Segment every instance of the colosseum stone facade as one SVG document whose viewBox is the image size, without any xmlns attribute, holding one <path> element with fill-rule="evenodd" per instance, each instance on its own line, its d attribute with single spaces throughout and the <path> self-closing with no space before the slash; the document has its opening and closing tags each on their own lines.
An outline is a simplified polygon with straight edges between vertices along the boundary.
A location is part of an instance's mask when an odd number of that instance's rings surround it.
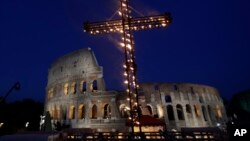
<svg viewBox="0 0 250 141">
<path fill-rule="evenodd" d="M 95 129 L 98 131 L 125 131 L 129 129 L 125 125 L 127 112 L 126 114 L 125 107 L 129 105 L 127 104 L 124 92 L 110 91 L 105 91 L 105 83 L 103 77 L 103 70 L 101 66 L 99 66 L 94 54 L 90 48 L 84 48 L 63 56 L 54 62 L 49 69 L 48 80 L 46 91 L 45 111 L 49 111 L 52 117 L 52 123 L 59 122 L 62 124 L 68 125 L 72 128 L 90 128 Z M 227 119 L 225 109 L 221 98 L 218 92 L 215 88 L 209 86 L 196 84 L 184 83 L 141 83 L 140 86 L 139 101 L 141 110 L 143 115 L 149 115 L 156 118 L 164 120 L 168 129 L 175 129 L 179 130 L 183 127 L 206 127 L 225 126 Z"/>
</svg>

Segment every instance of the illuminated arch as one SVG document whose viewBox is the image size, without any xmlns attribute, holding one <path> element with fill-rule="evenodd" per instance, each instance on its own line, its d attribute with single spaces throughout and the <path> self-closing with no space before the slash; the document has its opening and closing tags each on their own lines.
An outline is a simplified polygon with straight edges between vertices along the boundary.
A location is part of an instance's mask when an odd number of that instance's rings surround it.
<svg viewBox="0 0 250 141">
<path fill-rule="evenodd" d="M 103 118 L 111 118 L 111 108 L 109 104 L 105 104 L 104 109 L 104 113 Z"/>
<path fill-rule="evenodd" d="M 97 118 L 97 106 L 94 104 L 92 108 L 92 118 L 95 119 Z"/>
<path fill-rule="evenodd" d="M 64 83 L 64 94 L 67 95 L 68 95 L 69 91 L 69 86 L 67 82 L 65 85 Z"/>
<path fill-rule="evenodd" d="M 69 119 L 75 119 L 75 106 L 71 105 L 69 109 Z"/>
<path fill-rule="evenodd" d="M 85 118 L 85 107 L 82 103 L 80 106 L 79 104 L 78 111 L 78 119 L 82 119 Z"/>
</svg>

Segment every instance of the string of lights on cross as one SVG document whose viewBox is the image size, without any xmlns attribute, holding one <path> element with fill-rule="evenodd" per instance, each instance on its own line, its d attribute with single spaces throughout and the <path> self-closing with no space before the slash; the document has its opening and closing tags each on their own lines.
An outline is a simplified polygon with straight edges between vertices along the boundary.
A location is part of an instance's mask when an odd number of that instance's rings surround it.
<svg viewBox="0 0 250 141">
<path fill-rule="evenodd" d="M 122 34 L 121 40 L 122 38 L 121 46 L 124 50 L 124 54 L 125 62 L 123 66 L 125 71 L 124 74 L 125 80 L 124 82 L 127 87 L 126 91 L 127 93 L 127 101 L 130 107 L 124 108 L 130 112 L 129 119 L 133 121 L 132 128 L 132 132 L 134 132 L 134 126 L 138 124 L 141 133 L 140 119 L 141 115 L 140 108 L 138 103 L 139 99 L 138 92 L 139 87 L 137 77 L 136 78 L 137 67 L 135 59 L 135 46 L 133 34 L 133 31 L 140 30 L 168 27 L 172 20 L 170 13 L 166 13 L 161 15 L 149 16 L 136 17 L 132 17 L 132 9 L 129 5 L 129 0 L 120 0 L 120 7 L 116 13 L 122 18 L 120 19 L 107 21 L 93 22 L 88 22 L 84 23 L 83 27 L 83 31 L 94 35 L 98 34 L 109 33 L 114 33 L 114 32 Z"/>
</svg>

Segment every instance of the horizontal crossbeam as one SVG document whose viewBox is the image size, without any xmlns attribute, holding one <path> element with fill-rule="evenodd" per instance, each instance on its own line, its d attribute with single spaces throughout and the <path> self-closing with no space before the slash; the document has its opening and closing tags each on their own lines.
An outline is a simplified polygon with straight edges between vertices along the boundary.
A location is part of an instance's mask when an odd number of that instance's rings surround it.
<svg viewBox="0 0 250 141">
<path fill-rule="evenodd" d="M 166 13 L 162 15 L 151 16 L 139 17 L 131 18 L 124 22 L 125 26 L 125 30 L 130 30 L 132 31 L 150 29 L 155 28 L 166 27 L 171 23 L 172 19 L 170 13 Z M 122 29 L 122 20 L 112 20 L 110 21 L 94 22 L 90 23 L 88 22 L 84 23 L 83 28 L 84 32 L 87 32 L 91 34 L 100 34 L 105 33 L 120 32 L 124 31 Z"/>
</svg>

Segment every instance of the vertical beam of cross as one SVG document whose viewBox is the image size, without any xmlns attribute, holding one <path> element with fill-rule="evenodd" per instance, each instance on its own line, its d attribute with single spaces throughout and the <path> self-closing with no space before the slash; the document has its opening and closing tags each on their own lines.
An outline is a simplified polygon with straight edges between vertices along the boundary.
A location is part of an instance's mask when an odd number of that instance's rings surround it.
<svg viewBox="0 0 250 141">
<path fill-rule="evenodd" d="M 141 133 L 140 118 L 141 114 L 139 108 L 140 108 L 138 102 L 138 90 L 137 88 L 139 87 L 137 83 L 136 77 L 137 67 L 135 61 L 135 56 L 134 52 L 135 52 L 134 44 L 134 40 L 133 35 L 131 31 L 130 18 L 130 10 L 128 4 L 128 0 L 121 0 L 121 6 L 120 10 L 122 18 L 122 28 L 124 48 L 125 60 L 125 64 L 124 66 L 125 70 L 124 74 L 126 78 L 125 83 L 127 86 L 128 99 L 130 107 L 130 118 L 132 125 L 132 133 L 134 133 L 134 125 L 136 121 L 137 123 L 138 125 L 139 123 L 139 130 Z M 137 118 L 138 121 L 137 122 L 136 119 Z"/>
<path fill-rule="evenodd" d="M 121 4 L 118 12 L 122 19 L 98 22 L 91 22 L 93 23 L 86 22 L 84 25 L 84 32 L 87 32 L 91 34 L 97 34 L 117 32 L 122 34 L 122 42 L 120 43 L 124 50 L 124 67 L 125 71 L 124 73 L 125 79 L 124 83 L 125 83 L 127 87 L 126 91 L 128 96 L 129 107 L 125 108 L 131 112 L 129 118 L 131 125 L 132 132 L 134 135 L 134 126 L 139 126 L 139 130 L 141 133 L 141 125 L 140 121 L 141 113 L 139 102 L 139 98 L 138 89 L 139 87 L 136 75 L 137 75 L 137 67 L 135 59 L 135 46 L 133 34 L 133 31 L 149 29 L 156 28 L 166 27 L 170 24 L 172 20 L 169 12 L 162 15 L 149 16 L 139 17 L 131 17 L 131 9 L 128 3 L 129 0 L 120 0 Z"/>
</svg>

